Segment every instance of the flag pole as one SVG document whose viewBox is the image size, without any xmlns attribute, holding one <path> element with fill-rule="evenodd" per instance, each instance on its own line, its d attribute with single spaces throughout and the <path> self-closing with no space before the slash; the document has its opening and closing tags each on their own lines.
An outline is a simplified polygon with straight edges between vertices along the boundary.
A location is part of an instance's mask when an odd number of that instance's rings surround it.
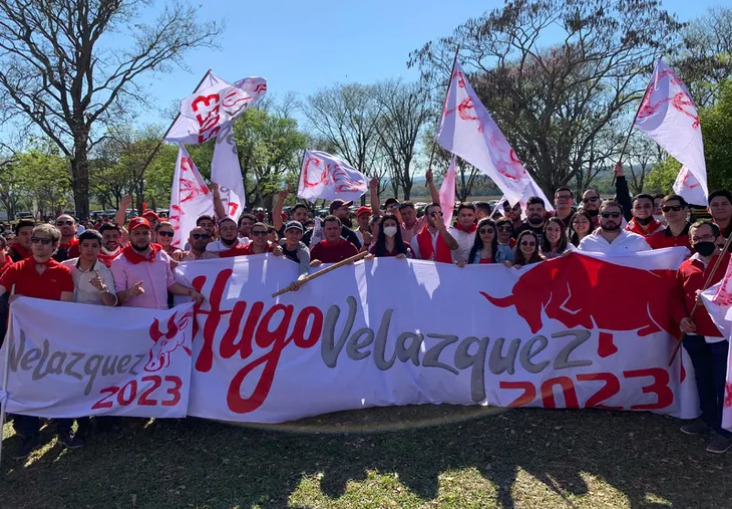
<svg viewBox="0 0 732 509">
<path fill-rule="evenodd" d="M 445 100 L 443 101 L 443 105 L 446 103 L 453 74 L 455 69 L 460 48 L 460 44 L 458 44 L 455 51 L 453 62 L 448 81 L 445 94 Z M 430 172 L 437 144 L 436 140 L 433 140 L 433 144 L 431 149 L 430 156 L 428 164 L 428 172 Z M 437 122 L 438 128 L 443 113 L 441 112 Z M 425 182 L 425 187 L 427 187 L 429 183 Z"/>
<path fill-rule="evenodd" d="M 724 246 L 721 251 L 701 291 L 702 292 L 709 288 L 714 275 L 719 267 L 724 254 L 727 253 L 732 242 L 732 234 L 727 239 Z M 669 368 L 672 365 L 678 353 L 687 334 L 684 333 L 681 339 L 677 341 L 677 344 L 671 357 L 668 363 Z M 689 318 L 693 318 L 693 316 L 699 307 L 700 305 L 700 297 L 698 296 L 692 309 L 689 315 Z"/>
</svg>

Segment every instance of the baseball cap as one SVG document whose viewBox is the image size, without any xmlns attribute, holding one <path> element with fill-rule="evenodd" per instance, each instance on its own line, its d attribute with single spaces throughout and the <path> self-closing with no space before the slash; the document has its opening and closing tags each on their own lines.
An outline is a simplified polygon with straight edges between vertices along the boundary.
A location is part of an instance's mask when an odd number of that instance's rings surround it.
<svg viewBox="0 0 732 509">
<path fill-rule="evenodd" d="M 147 219 L 143 217 L 136 217 L 131 220 L 129 224 L 129 228 L 128 228 L 130 232 L 138 228 L 144 227 L 150 229 L 151 229 L 151 225 Z"/>
<path fill-rule="evenodd" d="M 159 217 L 154 211 L 150 210 L 151 211 L 147 211 L 141 216 L 144 218 L 151 220 L 159 221 Z"/>
<path fill-rule="evenodd" d="M 304 231 L 302 224 L 298 221 L 293 220 L 286 223 L 285 226 L 284 231 L 286 231 L 290 229 L 295 228 L 301 231 Z"/>
<path fill-rule="evenodd" d="M 329 207 L 329 211 L 331 212 L 337 208 L 339 208 L 343 206 L 348 206 L 350 207 L 353 203 L 353 201 L 345 202 L 346 201 L 339 199 L 337 199 L 332 201 Z"/>
<path fill-rule="evenodd" d="M 372 212 L 370 207 L 366 206 L 362 206 L 358 208 L 356 212 L 356 216 L 359 217 L 364 214 L 369 215 L 371 215 Z"/>
</svg>

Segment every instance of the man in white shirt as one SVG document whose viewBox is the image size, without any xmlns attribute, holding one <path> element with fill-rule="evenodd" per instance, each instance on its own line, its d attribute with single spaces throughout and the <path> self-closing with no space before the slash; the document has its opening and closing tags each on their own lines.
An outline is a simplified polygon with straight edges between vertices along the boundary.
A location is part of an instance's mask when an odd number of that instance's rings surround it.
<svg viewBox="0 0 732 509">
<path fill-rule="evenodd" d="M 477 228 L 475 220 L 476 214 L 475 206 L 471 203 L 466 202 L 461 204 L 458 208 L 457 215 L 457 221 L 454 227 L 449 227 L 448 231 L 458 244 L 458 249 L 452 251 L 453 263 L 463 262 L 467 262 L 469 254 L 474 242 Z"/>
<path fill-rule="evenodd" d="M 246 237 L 242 238 L 238 236 L 239 230 L 237 223 L 231 218 L 225 217 L 219 221 L 218 227 L 220 236 L 219 240 L 208 243 L 206 247 L 206 252 L 212 254 L 212 256 L 203 256 L 203 258 L 212 257 L 216 257 L 215 254 L 221 251 L 225 251 L 240 246 L 245 246 L 251 241 Z"/>
<path fill-rule="evenodd" d="M 618 255 L 650 250 L 651 248 L 642 236 L 623 229 L 622 228 L 623 213 L 621 205 L 615 201 L 604 201 L 600 208 L 599 229 L 583 238 L 579 245 L 579 250 L 584 251 Z"/>
</svg>

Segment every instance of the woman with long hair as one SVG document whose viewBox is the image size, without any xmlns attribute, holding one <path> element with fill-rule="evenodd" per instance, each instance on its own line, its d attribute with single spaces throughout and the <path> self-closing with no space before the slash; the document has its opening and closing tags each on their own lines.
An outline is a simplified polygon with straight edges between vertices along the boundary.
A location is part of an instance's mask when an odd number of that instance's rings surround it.
<svg viewBox="0 0 732 509">
<path fill-rule="evenodd" d="M 525 265 L 539 262 L 544 260 L 544 258 L 539 251 L 539 245 L 537 237 L 531 230 L 522 231 L 518 236 L 514 250 L 514 259 L 512 265 L 509 261 L 504 262 L 507 266 L 520 267 Z"/>
<path fill-rule="evenodd" d="M 173 225 L 169 222 L 165 221 L 157 224 L 155 228 L 158 243 L 162 246 L 164 251 L 175 261 L 177 262 L 181 261 L 183 253 L 181 250 L 172 246 L 174 231 Z"/>
<path fill-rule="evenodd" d="M 543 238 L 541 244 L 541 252 L 545 259 L 550 259 L 562 255 L 567 250 L 568 240 L 566 231 L 562 222 L 558 217 L 550 217 L 545 223 L 543 231 Z"/>
<path fill-rule="evenodd" d="M 387 212 L 382 218 L 379 224 L 377 240 L 371 247 L 370 252 L 377 257 L 394 257 L 402 259 L 407 258 L 413 258 L 414 256 L 410 245 L 402 240 L 401 229 L 396 215 Z"/>
<path fill-rule="evenodd" d="M 508 260 L 512 262 L 513 256 L 513 252 L 508 245 L 499 244 L 496 224 L 491 218 L 483 218 L 478 222 L 475 239 L 468 256 L 467 263 L 474 264 L 479 264 L 500 263 Z M 467 262 L 459 262 L 458 266 L 463 267 Z"/>
<path fill-rule="evenodd" d="M 582 239 L 592 232 L 593 221 L 588 211 L 580 209 L 573 216 L 570 226 L 570 241 L 573 246 L 577 247 Z"/>
</svg>

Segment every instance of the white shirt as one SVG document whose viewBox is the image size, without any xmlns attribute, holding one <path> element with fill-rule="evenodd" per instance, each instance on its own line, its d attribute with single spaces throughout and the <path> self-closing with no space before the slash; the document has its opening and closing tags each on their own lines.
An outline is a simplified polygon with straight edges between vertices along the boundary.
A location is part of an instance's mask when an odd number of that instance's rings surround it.
<svg viewBox="0 0 732 509">
<path fill-rule="evenodd" d="M 448 231 L 453 238 L 458 242 L 458 249 L 452 251 L 452 258 L 453 262 L 468 261 L 470 251 L 474 243 L 477 230 L 470 233 L 465 232 L 454 227 L 449 227 Z"/>
<path fill-rule="evenodd" d="M 621 230 L 619 235 L 610 243 L 599 233 L 602 230 L 597 230 L 582 239 L 578 247 L 579 251 L 597 252 L 607 254 L 611 254 L 620 255 L 642 251 L 651 250 L 651 248 L 642 236 L 626 230 Z"/>
<path fill-rule="evenodd" d="M 212 242 L 209 242 L 206 247 L 206 252 L 212 252 L 217 253 L 221 251 L 225 251 L 233 248 L 239 246 L 245 246 L 251 242 L 249 238 L 245 237 L 238 237 L 238 242 L 230 246 L 223 244 L 221 240 L 217 240 Z"/>
<path fill-rule="evenodd" d="M 111 270 L 98 260 L 94 265 L 90 271 L 84 271 L 77 267 L 78 258 L 74 258 L 60 262 L 70 268 L 74 284 L 74 289 L 73 298 L 74 302 L 99 305 L 104 305 L 102 297 L 103 293 L 93 286 L 89 281 L 96 276 L 94 270 L 98 271 L 100 277 L 107 288 L 107 291 L 115 295 L 115 288 L 114 279 Z"/>
</svg>

